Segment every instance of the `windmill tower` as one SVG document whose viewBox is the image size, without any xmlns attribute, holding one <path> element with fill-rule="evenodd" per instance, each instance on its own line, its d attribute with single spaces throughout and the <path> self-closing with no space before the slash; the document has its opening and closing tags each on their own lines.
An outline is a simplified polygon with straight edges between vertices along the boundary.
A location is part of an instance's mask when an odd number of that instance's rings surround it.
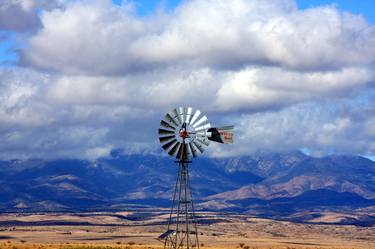
<svg viewBox="0 0 375 249">
<path fill-rule="evenodd" d="M 180 249 L 199 248 L 199 243 L 197 227 L 197 222 L 195 215 L 194 207 L 190 185 L 189 168 L 189 164 L 192 163 L 191 159 L 196 157 L 204 152 L 205 147 L 209 145 L 209 141 L 214 141 L 220 143 L 233 143 L 233 126 L 229 126 L 217 128 L 212 128 L 206 116 L 199 111 L 189 107 L 179 107 L 166 114 L 160 123 L 159 134 L 159 139 L 163 149 L 171 156 L 177 158 L 178 168 L 177 178 L 173 194 L 173 200 L 168 222 L 168 227 L 166 232 L 160 235 L 158 239 L 164 242 L 164 249 Z"/>
</svg>

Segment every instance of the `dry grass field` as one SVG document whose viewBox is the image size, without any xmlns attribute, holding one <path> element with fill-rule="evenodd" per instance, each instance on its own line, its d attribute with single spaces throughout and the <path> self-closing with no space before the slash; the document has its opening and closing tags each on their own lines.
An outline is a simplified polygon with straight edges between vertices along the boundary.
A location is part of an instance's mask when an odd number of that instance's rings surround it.
<svg viewBox="0 0 375 249">
<path fill-rule="evenodd" d="M 166 229 L 165 224 L 167 215 L 152 211 L 147 212 L 125 212 L 61 213 L 39 214 L 0 214 L 0 248 L 41 249 L 53 248 L 70 249 L 76 248 L 85 249 L 117 248 L 140 249 L 162 248 L 162 243 L 155 239 Z M 316 248 L 375 249 L 375 227 L 359 227 L 348 225 L 336 225 L 302 224 L 249 217 L 242 215 L 233 215 L 214 213 L 199 213 L 201 222 L 199 229 L 201 247 L 210 249 L 219 248 L 239 248 L 249 249 L 256 248 L 289 249 Z"/>
</svg>

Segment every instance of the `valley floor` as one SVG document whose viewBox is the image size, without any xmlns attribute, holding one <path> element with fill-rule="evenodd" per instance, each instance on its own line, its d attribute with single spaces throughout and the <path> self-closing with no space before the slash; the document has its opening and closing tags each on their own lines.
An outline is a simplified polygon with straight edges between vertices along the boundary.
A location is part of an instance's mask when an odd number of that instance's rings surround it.
<svg viewBox="0 0 375 249">
<path fill-rule="evenodd" d="M 71 249 L 75 248 L 86 249 L 114 248 L 141 249 L 162 248 L 162 243 L 155 239 L 167 229 L 165 223 L 168 215 L 159 211 L 150 211 L 104 212 L 76 213 L 44 213 L 22 214 L 18 213 L 0 214 L 0 248 L 14 249 L 19 248 L 41 249 L 48 248 L 58 248 Z M 313 224 L 302 224 L 258 218 L 241 215 L 207 212 L 200 214 L 199 236 L 201 248 L 272 248 L 336 248 L 352 248 L 375 249 L 375 227 L 358 227 L 349 225 Z"/>
</svg>

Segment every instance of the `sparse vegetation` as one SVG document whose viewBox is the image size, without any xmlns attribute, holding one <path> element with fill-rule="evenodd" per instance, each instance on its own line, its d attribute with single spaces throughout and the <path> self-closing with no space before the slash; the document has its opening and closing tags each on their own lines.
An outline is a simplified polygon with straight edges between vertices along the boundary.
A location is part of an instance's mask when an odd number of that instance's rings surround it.
<svg viewBox="0 0 375 249">
<path fill-rule="evenodd" d="M 67 226 L 22 226 L 16 227 L 10 226 L 0 233 L 0 249 L 163 249 L 163 243 L 157 242 L 155 238 L 163 226 L 154 225 L 154 218 L 161 219 L 157 214 L 148 220 L 136 221 L 127 221 L 126 226 L 123 220 L 116 224 L 111 213 L 97 214 L 95 216 L 70 214 L 36 215 L 28 214 L 20 216 L 9 214 L 2 214 L 1 219 L 6 222 L 38 219 L 43 221 L 58 220 L 62 221 L 78 219 L 83 223 L 89 221 L 95 223 L 96 216 L 101 225 Z M 352 247 L 358 249 L 375 249 L 375 230 L 371 227 L 358 227 L 352 226 L 300 224 L 253 218 L 233 216 L 230 223 L 223 222 L 200 226 L 199 234 L 204 234 L 200 239 L 200 247 L 207 249 L 288 249 L 348 249 Z M 207 214 L 213 221 L 216 217 L 215 213 Z M 247 234 L 252 235 L 247 238 L 242 236 Z M 63 233 L 71 230 L 71 234 Z M 104 222 L 109 222 L 103 227 Z M 87 229 L 91 233 L 86 233 Z M 131 241 L 126 240 L 131 237 Z M 35 243 L 42 241 L 45 243 Z"/>
<path fill-rule="evenodd" d="M 11 242 L 10 245 L 7 243 L 0 244 L 0 249 L 163 249 L 163 245 L 147 246 L 140 246 L 136 245 L 134 248 L 124 244 L 120 245 L 114 244 L 107 244 L 103 245 L 97 244 L 72 244 L 68 245 L 64 244 L 25 244 L 20 242 L 16 243 L 17 242 Z M 296 247 L 274 246 L 262 247 L 254 246 L 256 247 L 251 247 L 247 245 L 243 245 L 243 249 L 344 249 L 336 246 L 334 247 L 317 247 L 305 246 L 307 247 L 301 246 Z M 205 248 L 214 249 L 232 249 L 232 247 L 211 247 L 213 246 Z M 374 249 L 370 244 L 369 247 L 360 247 L 360 249 Z M 353 249 L 358 247 L 345 247 L 345 249 Z M 202 242 L 201 247 L 204 246 Z"/>
</svg>

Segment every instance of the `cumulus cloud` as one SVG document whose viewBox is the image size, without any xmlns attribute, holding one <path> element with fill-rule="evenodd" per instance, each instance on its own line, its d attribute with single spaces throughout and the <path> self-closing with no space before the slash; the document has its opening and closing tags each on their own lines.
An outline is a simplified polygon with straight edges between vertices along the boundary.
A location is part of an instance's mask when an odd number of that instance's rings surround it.
<svg viewBox="0 0 375 249">
<path fill-rule="evenodd" d="M 338 153 L 371 155 L 375 155 L 375 135 L 373 127 L 373 123 L 375 119 L 375 107 L 374 102 L 367 102 L 359 104 L 363 97 L 347 100 L 323 102 L 318 103 L 314 102 L 300 104 L 292 106 L 276 112 L 260 113 L 251 115 L 244 114 L 239 117 L 232 117 L 236 125 L 236 148 L 212 145 L 211 156 L 227 156 L 244 155 L 253 153 L 262 150 L 277 152 L 281 152 L 300 149 L 315 156 L 319 156 Z M 374 101 L 375 92 L 371 92 L 371 101 Z"/>
<path fill-rule="evenodd" d="M 205 98 L 209 109 L 232 111 L 244 110 L 253 112 L 270 109 L 317 98 L 337 95 L 363 87 L 374 80 L 373 65 L 375 58 L 375 28 L 358 16 L 340 12 L 333 5 L 300 11 L 293 0 L 263 1 L 253 1 L 237 0 L 233 2 L 224 1 L 198 0 L 186 1 L 170 14 L 156 15 L 145 18 L 137 16 L 130 5 L 117 6 L 106 0 L 98 0 L 89 4 L 85 1 L 73 1 L 64 8 L 42 13 L 43 28 L 29 40 L 29 46 L 22 53 L 22 64 L 35 68 L 63 73 L 69 78 L 61 81 L 56 88 L 49 92 L 51 96 L 58 98 L 72 90 L 72 97 L 84 101 L 125 101 L 136 103 L 140 101 L 131 97 L 140 92 L 148 99 L 158 99 L 157 105 L 173 104 L 183 98 L 200 103 Z M 88 82 L 77 85 L 68 80 L 75 76 L 79 82 Z M 169 91 L 173 92 L 168 99 L 162 98 Z M 205 94 L 196 94 L 205 87 Z"/>
<path fill-rule="evenodd" d="M 58 85 L 65 81 L 64 76 L 47 74 L 25 69 L 14 68 L 0 70 L 0 137 L 3 142 L 0 146 L 0 158 L 17 158 L 40 157 L 47 158 L 74 157 L 95 159 L 100 156 L 108 155 L 112 148 L 129 148 L 133 144 L 139 144 L 139 151 L 153 146 L 149 134 L 154 135 L 156 127 L 147 125 L 153 117 L 154 110 L 141 109 L 117 102 L 83 101 L 79 102 L 71 96 L 74 92 L 68 92 L 63 102 L 59 97 L 51 97 L 48 93 L 53 86 Z M 76 81 L 73 83 L 81 83 Z"/>
<path fill-rule="evenodd" d="M 72 76 L 66 75 L 59 78 L 47 88 L 46 95 L 50 101 L 71 104 L 124 104 L 139 108 L 158 108 L 163 109 L 182 104 L 188 105 L 192 103 L 209 111 L 225 113 L 238 111 L 255 112 L 277 109 L 300 102 L 326 98 L 333 98 L 350 94 L 366 87 L 368 83 L 374 81 L 375 75 L 369 68 L 347 68 L 338 71 L 316 72 L 300 72 L 284 70 L 273 67 L 249 67 L 235 71 L 225 71 L 206 68 L 195 69 L 175 67 L 162 70 L 154 70 L 140 74 L 130 74 L 122 77 L 90 76 Z"/>
<path fill-rule="evenodd" d="M 374 63 L 375 51 L 375 29 L 359 16 L 341 12 L 332 6 L 319 7 L 301 11 L 297 9 L 294 0 L 260 1 L 238 0 L 234 1 L 218 0 L 196 0 L 186 1 L 171 14 L 157 15 L 147 18 L 139 18 L 127 5 L 115 6 L 108 0 L 99 0 L 89 4 L 85 1 L 75 1 L 64 8 L 42 13 L 41 21 L 44 27 L 30 40 L 28 49 L 23 53 L 23 64 L 39 68 L 73 74 L 126 74 L 136 71 L 179 64 L 191 67 L 201 67 L 238 68 L 248 65 L 271 65 L 294 70 L 327 70 L 360 65 L 370 65 Z"/>
<path fill-rule="evenodd" d="M 23 157 L 81 157 L 93 159 L 108 154 L 111 149 L 122 148 L 131 153 L 142 151 L 158 151 L 159 146 L 156 133 L 160 117 L 172 107 L 189 104 L 205 112 L 214 125 L 234 124 L 236 128 L 235 145 L 231 147 L 213 146 L 207 154 L 213 156 L 249 154 L 258 150 L 305 149 L 317 155 L 334 152 L 375 154 L 373 121 L 375 110 L 373 95 L 367 95 L 374 90 L 375 28 L 367 23 L 362 17 L 339 11 L 333 6 L 324 6 L 300 11 L 293 0 L 256 1 L 197 0 L 185 1 L 172 12 L 140 17 L 128 2 L 120 6 L 112 4 L 111 0 L 80 0 L 59 2 L 59 8 L 48 6 L 36 16 L 35 9 L 47 3 L 41 0 L 13 1 L 13 5 L 33 15 L 41 22 L 36 32 L 25 38 L 19 67 L 0 69 L 0 138 L 4 141 L 0 147 L 0 158 Z M 369 98 L 367 106 L 360 103 Z"/>
<path fill-rule="evenodd" d="M 374 81 L 374 74 L 370 68 L 346 68 L 341 70 L 333 71 L 301 72 L 285 70 L 279 68 L 269 67 L 264 68 L 250 68 L 230 73 L 217 92 L 216 107 L 221 110 L 242 110 L 255 112 L 270 109 L 281 108 L 288 105 L 305 101 L 327 97 L 334 98 L 354 89 L 363 89 L 370 82 Z"/>
<path fill-rule="evenodd" d="M 375 153 L 375 131 L 372 124 L 375 119 L 374 94 L 363 95 L 367 88 L 350 96 L 360 96 L 352 99 L 347 96 L 333 98 L 328 95 L 337 91 L 326 92 L 327 97 L 323 98 L 320 91 L 311 91 L 311 95 L 319 99 L 319 103 L 313 100 L 307 103 L 285 105 L 285 102 L 297 100 L 271 99 L 266 89 L 254 91 L 253 96 L 258 98 L 257 108 L 264 108 L 254 113 L 218 109 L 215 105 L 224 101 L 218 93 L 234 78 L 230 75 L 222 75 L 223 82 L 215 81 L 217 72 L 208 69 L 194 72 L 180 70 L 165 72 L 159 75 L 154 72 L 148 75 L 123 77 L 104 77 L 53 75 L 25 69 L 8 69 L 2 71 L 0 75 L 1 88 L 0 103 L 0 136 L 3 142 L 0 149 L 0 158 L 41 157 L 45 158 L 68 157 L 82 157 L 92 159 L 109 154 L 112 149 L 123 148 L 129 153 L 138 153 L 144 151 L 153 152 L 158 151 L 159 146 L 156 133 L 160 117 L 172 107 L 184 104 L 199 108 L 206 113 L 213 124 L 220 125 L 232 124 L 236 126 L 235 146 L 226 147 L 213 145 L 208 151 L 207 156 L 222 156 L 245 155 L 263 149 L 275 151 L 284 150 L 307 149 L 316 155 L 335 152 L 371 154 Z M 281 87 L 281 91 L 292 91 L 293 84 Z M 269 103 L 273 103 L 274 107 L 270 110 Z M 254 85 L 263 85 L 262 80 Z M 275 78 L 268 72 L 267 77 Z M 284 108 L 279 107 L 283 105 L 289 106 Z M 243 72 L 238 72 L 240 78 Z M 275 90 L 274 94 L 280 96 Z M 240 98 L 236 95 L 233 99 Z M 184 88 L 190 84 L 190 88 Z"/>
</svg>

